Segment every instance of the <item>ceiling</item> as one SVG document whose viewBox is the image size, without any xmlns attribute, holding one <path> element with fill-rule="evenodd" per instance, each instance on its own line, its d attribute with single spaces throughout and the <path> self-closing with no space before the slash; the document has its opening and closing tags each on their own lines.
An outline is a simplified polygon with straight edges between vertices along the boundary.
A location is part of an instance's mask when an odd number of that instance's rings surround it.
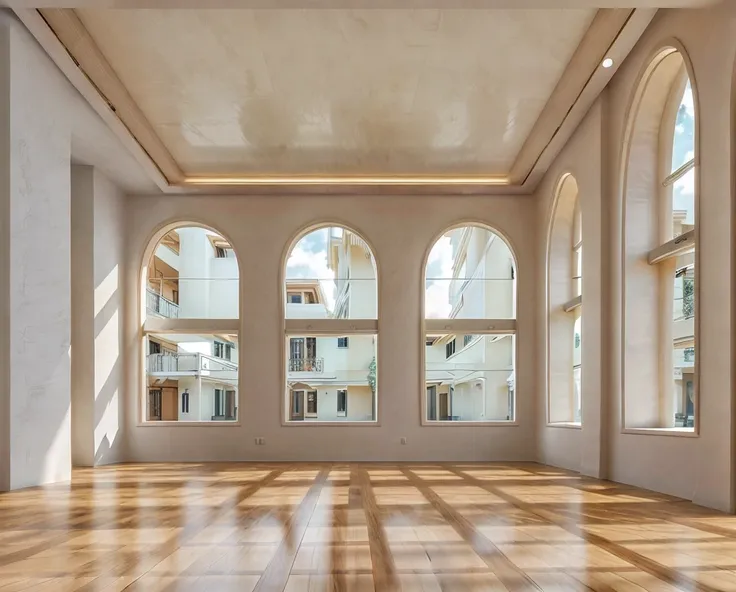
<svg viewBox="0 0 736 592">
<path fill-rule="evenodd" d="M 325 10 L 106 11 L 93 9 L 77 11 L 80 19 L 169 152 L 187 176 L 242 175 L 372 175 L 411 174 L 503 175 L 507 172 L 594 16 L 595 10 L 518 11 L 408 10 Z"/>
<path fill-rule="evenodd" d="M 656 11 L 627 9 L 467 10 L 428 9 L 318 10 L 183 10 L 78 8 L 15 11 L 96 110 L 114 124 L 162 189 L 169 191 L 236 187 L 410 185 L 414 187 L 467 185 L 479 189 L 531 189 L 616 68 L 602 69 L 600 60 L 611 55 L 618 67 Z"/>
</svg>

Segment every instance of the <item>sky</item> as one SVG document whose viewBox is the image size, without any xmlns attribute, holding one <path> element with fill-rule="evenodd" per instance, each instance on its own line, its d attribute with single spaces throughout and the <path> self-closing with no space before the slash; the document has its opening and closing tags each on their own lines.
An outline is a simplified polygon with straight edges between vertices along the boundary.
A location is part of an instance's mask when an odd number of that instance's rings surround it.
<svg viewBox="0 0 736 592">
<path fill-rule="evenodd" d="M 294 247 L 287 261 L 286 279 L 318 279 L 324 292 L 328 309 L 333 310 L 336 296 L 335 275 L 333 271 L 328 268 L 328 246 L 329 228 L 322 228 L 309 233 L 300 239 Z"/>
<path fill-rule="evenodd" d="M 319 279 L 326 298 L 328 309 L 333 310 L 336 295 L 335 274 L 328 267 L 327 260 L 329 228 L 322 228 L 306 235 L 300 239 L 292 250 L 287 262 L 286 279 Z M 425 301 L 425 313 L 428 318 L 448 318 L 452 308 L 450 301 L 449 289 L 452 276 L 452 248 L 450 242 L 450 233 L 440 238 L 433 247 L 428 258 L 426 274 L 427 282 Z"/>
<path fill-rule="evenodd" d="M 450 280 L 453 275 L 452 269 L 453 265 L 452 250 L 449 233 L 442 236 L 434 245 L 428 258 L 426 271 L 425 312 L 425 318 L 448 318 L 452 308 L 450 301 Z"/>
<path fill-rule="evenodd" d="M 681 106 L 685 106 L 685 112 L 689 117 L 678 116 L 675 129 L 675 146 L 673 146 L 673 158 L 672 169 L 675 170 L 694 157 L 694 120 L 695 116 L 692 90 L 689 80 L 684 91 Z M 674 183 L 673 192 L 673 208 L 677 210 L 687 210 L 688 214 L 686 220 L 690 224 L 694 223 L 694 197 L 695 171 L 691 169 Z"/>
</svg>

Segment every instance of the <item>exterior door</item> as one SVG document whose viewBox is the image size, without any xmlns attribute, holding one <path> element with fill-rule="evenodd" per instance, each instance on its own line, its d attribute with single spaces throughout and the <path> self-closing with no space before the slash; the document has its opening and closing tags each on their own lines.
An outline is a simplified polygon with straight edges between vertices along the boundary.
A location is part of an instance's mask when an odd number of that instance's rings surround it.
<svg viewBox="0 0 736 592">
<path fill-rule="evenodd" d="M 317 399 L 317 391 L 307 391 L 306 412 L 306 416 L 311 417 L 318 417 Z"/>
<path fill-rule="evenodd" d="M 226 390 L 225 393 L 225 413 L 226 419 L 232 420 L 236 420 L 236 391 L 232 390 Z"/>
<path fill-rule="evenodd" d="M 437 403 L 436 392 L 437 388 L 435 385 L 427 387 L 427 419 L 432 421 L 437 420 Z"/>
<path fill-rule="evenodd" d="M 449 402 L 448 393 L 444 392 L 439 394 L 439 415 L 441 420 L 449 420 Z"/>
<path fill-rule="evenodd" d="M 294 372 L 304 371 L 304 338 L 290 338 L 290 350 L 289 371 Z"/>
<path fill-rule="evenodd" d="M 154 420 L 158 421 L 162 420 L 162 389 L 148 389 L 148 420 L 150 421 Z"/>
<path fill-rule="evenodd" d="M 290 414 L 292 420 L 304 420 L 304 391 L 299 390 L 297 391 L 291 391 L 291 407 Z"/>
</svg>

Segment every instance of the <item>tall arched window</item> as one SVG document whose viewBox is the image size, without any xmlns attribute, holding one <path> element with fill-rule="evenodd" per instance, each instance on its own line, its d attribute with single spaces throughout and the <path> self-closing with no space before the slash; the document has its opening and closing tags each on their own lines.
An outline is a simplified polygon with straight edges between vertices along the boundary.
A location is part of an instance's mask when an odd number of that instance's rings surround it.
<svg viewBox="0 0 736 592">
<path fill-rule="evenodd" d="M 239 269 L 235 253 L 228 240 L 214 231 L 196 225 L 188 225 L 162 230 L 154 241 L 143 275 L 143 341 L 145 365 L 143 420 L 149 422 L 233 422 L 237 420 L 239 403 L 238 391 Z"/>
<path fill-rule="evenodd" d="M 448 230 L 432 246 L 426 263 L 424 301 L 425 323 L 425 383 L 422 395 L 422 421 L 430 426 L 454 422 L 509 422 L 515 420 L 515 390 L 516 268 L 513 255 L 505 240 L 488 228 L 478 225 L 467 225 Z"/>
<path fill-rule="evenodd" d="M 582 216 L 577 183 L 574 177 L 568 174 L 563 177 L 558 187 L 553 205 L 548 232 L 547 268 L 548 342 L 547 347 L 548 365 L 548 423 L 580 425 L 582 418 Z"/>
<path fill-rule="evenodd" d="M 626 175 L 624 232 L 625 332 L 624 353 L 625 427 L 640 428 L 693 430 L 697 419 L 696 310 L 697 277 L 696 258 L 697 199 L 696 184 L 696 113 L 692 85 L 683 55 L 673 48 L 667 48 L 658 55 L 646 71 L 635 99 L 633 117 L 627 138 L 629 149 Z"/>
<path fill-rule="evenodd" d="M 371 422 L 377 419 L 377 275 L 375 259 L 371 249 L 362 237 L 350 229 L 336 226 L 312 228 L 295 240 L 287 256 L 284 276 L 285 340 L 285 421 L 305 423 L 324 422 Z"/>
</svg>

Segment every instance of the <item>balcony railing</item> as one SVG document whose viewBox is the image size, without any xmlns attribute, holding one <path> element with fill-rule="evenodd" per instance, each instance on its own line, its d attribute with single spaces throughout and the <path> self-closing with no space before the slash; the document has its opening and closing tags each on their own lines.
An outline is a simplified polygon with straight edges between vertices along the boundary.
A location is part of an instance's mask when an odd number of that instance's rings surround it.
<svg viewBox="0 0 736 592">
<path fill-rule="evenodd" d="M 230 378 L 229 373 L 237 373 L 238 367 L 236 363 L 199 353 L 159 353 L 147 355 L 147 369 L 149 373 L 204 372 L 213 377 L 217 376 L 217 373 L 222 373 L 223 378 Z"/>
<path fill-rule="evenodd" d="M 322 373 L 324 370 L 324 358 L 289 358 L 289 372 L 305 372 Z"/>
<path fill-rule="evenodd" d="M 147 288 L 146 299 L 147 310 L 166 318 L 179 318 L 179 305 L 167 299 L 150 288 Z"/>
<path fill-rule="evenodd" d="M 198 354 L 194 353 L 179 354 L 177 353 L 164 353 L 160 354 L 149 354 L 147 357 L 147 366 L 148 372 L 157 373 L 198 371 L 200 368 L 200 363 L 198 360 Z"/>
</svg>

